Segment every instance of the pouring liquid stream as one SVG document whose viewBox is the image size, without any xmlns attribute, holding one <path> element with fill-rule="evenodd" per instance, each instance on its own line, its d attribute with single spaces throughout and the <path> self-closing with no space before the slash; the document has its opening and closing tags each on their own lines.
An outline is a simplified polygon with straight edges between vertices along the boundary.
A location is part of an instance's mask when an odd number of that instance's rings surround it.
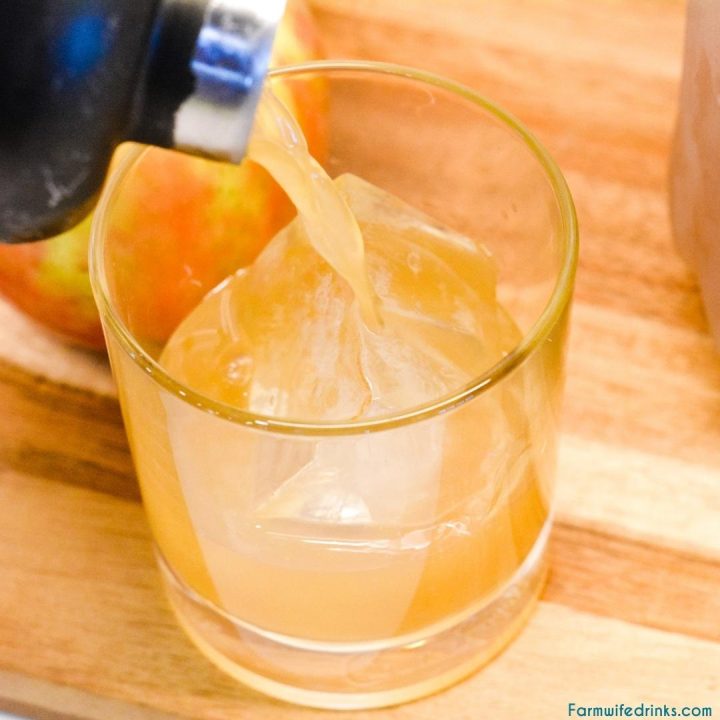
<svg viewBox="0 0 720 720">
<path fill-rule="evenodd" d="M 295 206 L 308 237 L 314 248 L 351 287 L 358 301 L 364 321 L 369 328 L 380 328 L 382 324 L 377 297 L 368 278 L 362 234 L 353 213 L 322 166 L 310 154 L 303 132 L 284 104 L 269 90 L 265 88 L 257 111 L 255 129 L 248 148 L 248 158 L 263 166 L 286 192 Z"/>
</svg>

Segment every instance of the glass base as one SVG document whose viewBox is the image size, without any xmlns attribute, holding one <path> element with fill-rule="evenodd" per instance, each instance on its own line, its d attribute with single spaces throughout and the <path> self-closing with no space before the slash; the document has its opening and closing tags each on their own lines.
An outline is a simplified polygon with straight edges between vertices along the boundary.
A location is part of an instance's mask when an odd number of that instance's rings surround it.
<svg viewBox="0 0 720 720">
<path fill-rule="evenodd" d="M 474 608 L 451 624 L 446 623 L 411 637 L 392 638 L 387 641 L 362 644 L 321 643 L 286 637 L 251 626 L 229 615 L 197 594 L 176 576 L 157 550 L 158 560 L 171 604 L 183 629 L 202 653 L 224 672 L 246 685 L 267 695 L 296 704 L 325 709 L 365 709 L 389 706 L 417 699 L 444 689 L 474 672 L 492 659 L 517 635 L 529 618 L 547 576 L 546 548 L 550 525 L 548 520 L 531 552 L 504 588 L 480 607 Z"/>
</svg>

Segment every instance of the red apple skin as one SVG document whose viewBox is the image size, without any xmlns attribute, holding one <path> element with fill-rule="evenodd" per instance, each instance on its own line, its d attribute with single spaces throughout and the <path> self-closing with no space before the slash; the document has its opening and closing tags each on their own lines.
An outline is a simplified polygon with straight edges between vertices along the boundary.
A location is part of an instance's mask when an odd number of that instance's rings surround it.
<svg viewBox="0 0 720 720">
<path fill-rule="evenodd" d="M 125 325 L 142 344 L 163 344 L 178 324 L 208 291 L 237 269 L 250 264 L 267 242 L 291 217 L 292 207 L 284 194 L 261 167 L 247 161 L 237 166 L 186 156 L 152 147 L 134 164 L 120 189 L 106 218 L 106 262 L 115 269 L 108 279 L 110 293 Z"/>
<path fill-rule="evenodd" d="M 268 241 L 291 217 L 293 210 L 286 196 L 261 168 L 248 161 L 235 167 L 152 147 L 132 171 L 138 174 L 137 184 L 126 184 L 109 230 L 117 234 L 112 243 L 135 257 L 136 267 L 128 266 L 112 290 L 125 299 L 124 318 L 130 329 L 149 342 L 164 342 L 182 317 L 222 278 L 253 260 Z M 0 295 L 69 343 L 97 350 L 105 349 L 98 313 L 92 295 L 88 271 L 88 248 L 92 214 L 75 227 L 48 240 L 28 244 L 0 246 Z M 272 65 L 281 66 L 323 57 L 311 14 L 301 0 L 292 0 L 277 32 Z M 325 88 L 316 81 L 298 83 L 283 100 L 290 104 L 307 136 L 311 151 L 322 158 L 324 145 Z M 192 268 L 192 276 L 184 283 L 188 268 Z"/>
<path fill-rule="evenodd" d="M 88 348 L 97 349 L 105 347 L 97 311 L 91 290 L 88 273 L 88 242 L 91 216 L 71 230 L 45 241 L 16 245 L 0 245 L 0 293 L 19 309 L 59 335 L 63 339 Z"/>
</svg>

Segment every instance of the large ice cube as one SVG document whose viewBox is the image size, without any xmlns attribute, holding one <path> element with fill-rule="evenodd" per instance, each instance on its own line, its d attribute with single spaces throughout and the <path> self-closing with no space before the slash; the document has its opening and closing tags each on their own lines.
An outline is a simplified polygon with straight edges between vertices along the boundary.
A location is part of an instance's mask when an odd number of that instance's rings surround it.
<svg viewBox="0 0 720 720">
<path fill-rule="evenodd" d="M 518 340 L 513 326 L 495 300 L 495 273 L 491 257 L 472 241 L 445 228 L 393 196 L 352 175 L 343 175 L 335 181 L 362 229 L 370 279 L 380 302 L 383 326 L 370 329 L 363 322 L 352 290 L 313 249 L 298 219 L 279 233 L 254 263 L 208 297 L 178 328 L 161 358 L 168 370 L 192 387 L 219 400 L 265 415 L 311 421 L 350 420 L 403 410 L 438 399 L 458 389 L 499 360 Z"/>
<path fill-rule="evenodd" d="M 299 218 L 278 234 L 253 264 L 210 294 L 176 330 L 160 358 L 169 372 L 189 386 L 220 401 L 264 415 L 310 421 L 351 420 L 406 410 L 456 391 L 499 360 L 519 340 L 517 330 L 495 299 L 495 268 L 489 255 L 472 241 L 448 229 L 389 194 L 350 174 L 334 181 L 361 228 L 370 280 L 378 299 L 383 326 L 366 327 L 350 285 L 315 251 Z M 200 450 L 195 425 L 176 407 L 169 422 L 180 477 L 193 501 L 195 520 L 205 535 L 230 548 L 241 541 L 243 523 L 292 520 L 331 525 L 387 524 L 406 527 L 430 524 L 438 511 L 455 507 L 472 490 L 463 484 L 466 468 L 451 466 L 443 459 L 450 444 L 464 441 L 457 429 L 446 436 L 445 417 L 375 433 L 301 440 L 270 437 L 271 443 L 288 446 L 275 463 L 258 434 L 234 425 L 226 431 L 216 428 L 203 436 Z M 503 409 L 487 403 L 478 407 L 479 418 L 489 429 L 476 443 L 478 455 L 488 454 L 495 434 L 511 436 L 505 425 Z M 272 471 L 263 471 L 264 462 L 277 465 Z"/>
<path fill-rule="evenodd" d="M 291 476 L 254 509 L 254 517 L 276 519 L 286 518 L 335 524 L 358 524 L 405 525 L 431 522 L 435 512 L 442 459 L 443 426 L 437 423 L 421 423 L 370 434 L 324 438 L 317 441 L 311 461 Z"/>
</svg>

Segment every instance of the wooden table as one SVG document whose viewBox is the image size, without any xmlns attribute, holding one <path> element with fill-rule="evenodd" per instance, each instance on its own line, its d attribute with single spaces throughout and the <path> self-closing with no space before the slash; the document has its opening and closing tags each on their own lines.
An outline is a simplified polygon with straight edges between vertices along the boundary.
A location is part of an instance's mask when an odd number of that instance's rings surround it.
<svg viewBox="0 0 720 720">
<path fill-rule="evenodd" d="M 567 717 L 568 704 L 710 705 L 720 715 L 720 359 L 708 336 L 695 282 L 673 251 L 667 218 L 666 173 L 680 67 L 684 5 L 671 0 L 313 0 L 330 55 L 384 59 L 423 67 L 472 85 L 511 109 L 541 137 L 563 168 L 576 199 L 581 226 L 582 248 L 572 329 L 558 492 L 558 519 L 552 538 L 552 576 L 538 611 L 521 637 L 484 671 L 440 695 L 399 708 L 352 715 L 383 720 L 463 720 Z M 330 718 L 341 714 L 298 709 L 262 697 L 233 683 L 205 661 L 178 630 L 161 592 L 112 385 L 103 361 L 62 347 L 6 307 L 0 305 L 0 709 L 22 710 L 38 718 L 154 719 L 167 717 L 209 719 Z"/>
</svg>

